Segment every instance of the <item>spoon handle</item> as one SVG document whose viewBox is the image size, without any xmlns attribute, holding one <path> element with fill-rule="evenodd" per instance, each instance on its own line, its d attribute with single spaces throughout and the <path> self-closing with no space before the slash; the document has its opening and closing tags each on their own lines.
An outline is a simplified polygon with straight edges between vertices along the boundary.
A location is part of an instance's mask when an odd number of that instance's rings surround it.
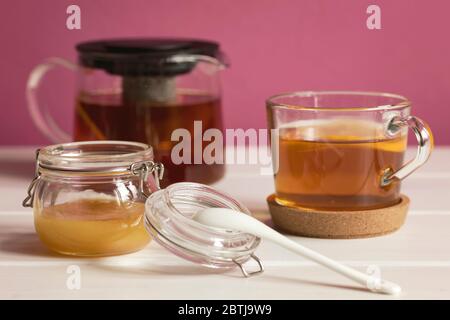
<svg viewBox="0 0 450 320">
<path fill-rule="evenodd" d="M 311 260 L 352 280 L 367 288 L 370 291 L 394 295 L 401 293 L 401 287 L 395 283 L 375 278 L 374 277 L 347 266 L 299 244 L 289 239 L 261 222 L 250 216 L 230 209 L 222 208 L 209 208 L 197 213 L 194 219 L 200 223 L 214 227 L 235 230 L 251 234 L 276 243 L 281 246 L 287 249 Z"/>
</svg>

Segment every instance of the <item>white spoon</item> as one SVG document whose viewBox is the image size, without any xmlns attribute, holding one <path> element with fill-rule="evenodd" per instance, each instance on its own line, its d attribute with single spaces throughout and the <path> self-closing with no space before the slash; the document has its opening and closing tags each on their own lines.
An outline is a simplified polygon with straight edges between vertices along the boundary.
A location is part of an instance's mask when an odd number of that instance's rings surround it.
<svg viewBox="0 0 450 320">
<path fill-rule="evenodd" d="M 371 291 L 381 293 L 396 295 L 401 292 L 401 287 L 395 283 L 379 279 L 379 280 L 370 275 L 363 273 L 320 254 L 291 240 L 277 232 L 263 223 L 250 216 L 231 209 L 221 208 L 208 208 L 197 213 L 193 218 L 197 222 L 213 227 L 225 229 L 236 230 L 254 235 L 267 240 L 274 242 L 287 249 L 303 256 L 336 272 L 358 283 Z"/>
</svg>

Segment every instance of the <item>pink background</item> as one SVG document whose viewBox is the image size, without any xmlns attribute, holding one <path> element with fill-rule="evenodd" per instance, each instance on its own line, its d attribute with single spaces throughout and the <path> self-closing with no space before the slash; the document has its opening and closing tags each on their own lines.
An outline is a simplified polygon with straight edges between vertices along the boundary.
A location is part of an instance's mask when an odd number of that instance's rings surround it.
<svg viewBox="0 0 450 320">
<path fill-rule="evenodd" d="M 0 93 L 1 111 L 0 124 L 0 144 L 48 144 L 48 140 L 37 130 L 28 114 L 24 97 L 26 79 L 33 66 L 50 56 L 59 56 L 76 60 L 74 45 L 82 40 L 126 36 L 182 36 L 218 40 L 231 60 L 231 68 L 223 73 L 224 111 L 225 126 L 229 128 L 265 127 L 264 100 L 271 94 L 293 90 L 356 90 L 387 91 L 405 95 L 413 101 L 413 112 L 428 121 L 434 131 L 437 144 L 450 144 L 449 126 L 450 114 L 450 1 L 442 0 L 424 1 L 402 0 L 389 1 L 283 0 L 126 0 L 109 0 L 81 1 L 47 0 L 35 1 L 13 0 L 3 1 L 0 11 L 1 26 Z M 49 76 L 43 90 L 42 98 L 65 128 L 71 129 L 75 79 L 66 71 L 59 71 Z M 72 3 L 80 5 L 82 13 L 82 30 L 66 30 L 66 7 Z M 366 8 L 373 3 L 379 5 L 382 11 L 382 30 L 369 31 L 366 27 Z"/>
</svg>

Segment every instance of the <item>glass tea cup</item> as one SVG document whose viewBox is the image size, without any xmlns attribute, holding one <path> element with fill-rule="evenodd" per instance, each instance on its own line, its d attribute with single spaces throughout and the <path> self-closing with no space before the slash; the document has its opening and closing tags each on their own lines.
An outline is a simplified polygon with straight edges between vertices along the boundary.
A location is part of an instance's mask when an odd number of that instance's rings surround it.
<svg viewBox="0 0 450 320">
<path fill-rule="evenodd" d="M 404 97 L 396 94 L 361 92 L 331 91 L 327 92 L 295 92 L 273 96 L 266 101 L 269 126 L 277 136 L 272 141 L 272 150 L 276 195 L 276 202 L 282 205 L 309 208 L 320 210 L 365 210 L 381 208 L 397 204 L 400 200 L 401 181 L 426 162 L 433 148 L 433 137 L 428 125 L 417 117 L 410 115 L 411 103 Z M 407 145 L 408 128 L 412 129 L 418 141 L 418 148 L 415 158 L 404 164 L 404 157 Z"/>
</svg>

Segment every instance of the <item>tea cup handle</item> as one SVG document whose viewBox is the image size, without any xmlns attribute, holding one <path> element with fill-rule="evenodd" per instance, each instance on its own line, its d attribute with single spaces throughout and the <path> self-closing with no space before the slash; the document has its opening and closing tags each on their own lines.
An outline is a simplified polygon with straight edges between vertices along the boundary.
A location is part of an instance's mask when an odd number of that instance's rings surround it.
<svg viewBox="0 0 450 320">
<path fill-rule="evenodd" d="M 38 65 L 32 70 L 28 78 L 26 89 L 26 94 L 28 109 L 35 124 L 42 133 L 53 142 L 58 143 L 71 141 L 71 135 L 63 130 L 58 126 L 45 108 L 41 108 L 39 104 L 38 105 L 37 93 L 39 86 L 45 74 L 49 71 L 56 67 L 63 67 L 74 72 L 78 69 L 77 65 L 67 60 L 57 57 L 53 57 L 46 60 L 45 62 Z"/>
<path fill-rule="evenodd" d="M 387 134 L 390 136 L 394 136 L 405 127 L 412 129 L 418 142 L 417 152 L 415 158 L 411 160 L 395 171 L 391 168 L 386 169 L 381 179 L 381 186 L 386 186 L 397 180 L 397 181 L 402 180 L 408 176 L 425 163 L 428 159 L 432 151 L 434 145 L 434 141 L 432 133 L 428 125 L 422 120 L 414 116 L 408 116 L 404 117 L 398 116 L 394 116 L 389 122 L 387 126 Z"/>
</svg>

